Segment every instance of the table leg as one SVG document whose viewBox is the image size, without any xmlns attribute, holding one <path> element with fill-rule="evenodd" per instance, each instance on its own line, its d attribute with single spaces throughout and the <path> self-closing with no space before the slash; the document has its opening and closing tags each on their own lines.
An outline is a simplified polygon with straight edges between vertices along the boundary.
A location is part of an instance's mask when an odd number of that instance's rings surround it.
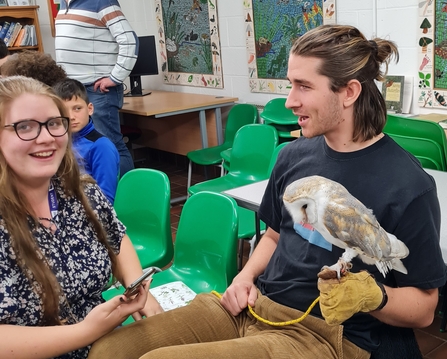
<svg viewBox="0 0 447 359">
<path fill-rule="evenodd" d="M 208 142 L 206 124 L 206 111 L 204 110 L 200 110 L 199 113 L 200 128 L 202 144 L 202 148 L 207 148 L 208 146 Z"/>
<path fill-rule="evenodd" d="M 223 130 L 221 113 L 221 109 L 220 107 L 216 107 L 215 110 L 215 116 L 216 128 L 218 145 L 221 145 L 223 142 Z"/>
</svg>

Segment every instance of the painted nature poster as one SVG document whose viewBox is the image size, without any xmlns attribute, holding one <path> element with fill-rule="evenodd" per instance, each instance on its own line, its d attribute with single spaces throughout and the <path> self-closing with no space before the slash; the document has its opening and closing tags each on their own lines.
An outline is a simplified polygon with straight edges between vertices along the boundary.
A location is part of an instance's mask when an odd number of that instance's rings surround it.
<svg viewBox="0 0 447 359">
<path fill-rule="evenodd" d="M 223 88 L 220 42 L 218 27 L 216 0 L 155 0 L 155 8 L 162 61 L 163 78 L 165 83 L 218 88 Z"/>
<path fill-rule="evenodd" d="M 291 85 L 286 78 L 288 55 L 294 41 L 306 32 L 320 25 L 335 23 L 335 0 L 243 0 L 248 58 L 249 84 L 251 92 L 260 92 L 288 94 Z"/>
<path fill-rule="evenodd" d="M 418 44 L 420 49 L 419 54 L 418 82 L 419 92 L 418 103 L 420 107 L 443 109 L 447 109 L 447 6 L 447 2 L 436 0 L 421 0 L 419 3 Z"/>
</svg>

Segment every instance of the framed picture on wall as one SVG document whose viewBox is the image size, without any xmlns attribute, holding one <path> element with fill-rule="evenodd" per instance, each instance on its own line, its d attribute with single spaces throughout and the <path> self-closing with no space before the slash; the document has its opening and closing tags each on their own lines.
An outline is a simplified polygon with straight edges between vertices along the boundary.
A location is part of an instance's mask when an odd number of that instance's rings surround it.
<svg viewBox="0 0 447 359">
<path fill-rule="evenodd" d="M 289 94 L 290 84 L 287 78 L 287 63 L 289 52 L 295 40 L 311 29 L 323 24 L 334 24 L 336 20 L 336 0 L 316 0 L 312 1 L 306 0 L 285 1 L 273 0 L 243 0 L 244 14 L 245 23 L 244 27 L 246 40 L 249 81 L 250 92 Z"/>
<path fill-rule="evenodd" d="M 7 0 L 0 0 L 0 6 L 8 6 Z"/>
<path fill-rule="evenodd" d="M 200 0 L 185 1 L 155 0 L 155 13 L 158 29 L 160 54 L 162 59 L 163 82 L 167 84 L 171 84 L 218 88 L 223 88 L 222 65 L 216 1 Z"/>
<path fill-rule="evenodd" d="M 419 20 L 417 27 L 419 51 L 418 74 L 418 82 L 419 92 L 418 103 L 420 107 L 447 110 L 447 42 L 446 38 L 447 34 L 447 6 L 445 1 L 422 0 L 419 4 Z"/>
</svg>

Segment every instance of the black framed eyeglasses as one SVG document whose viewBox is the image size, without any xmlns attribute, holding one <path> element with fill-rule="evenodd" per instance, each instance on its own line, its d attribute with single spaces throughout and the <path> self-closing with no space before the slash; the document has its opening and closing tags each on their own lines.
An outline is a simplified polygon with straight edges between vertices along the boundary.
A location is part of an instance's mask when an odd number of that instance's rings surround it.
<svg viewBox="0 0 447 359">
<path fill-rule="evenodd" d="M 45 126 L 49 134 L 54 137 L 60 137 L 64 135 L 68 132 L 69 126 L 69 117 L 55 117 L 51 118 L 45 122 L 40 122 L 36 120 L 25 120 L 19 121 L 15 123 L 3 126 L 4 128 L 13 127 L 17 135 L 21 140 L 26 141 L 30 141 L 35 139 L 39 136 L 41 132 L 42 126 Z"/>
</svg>

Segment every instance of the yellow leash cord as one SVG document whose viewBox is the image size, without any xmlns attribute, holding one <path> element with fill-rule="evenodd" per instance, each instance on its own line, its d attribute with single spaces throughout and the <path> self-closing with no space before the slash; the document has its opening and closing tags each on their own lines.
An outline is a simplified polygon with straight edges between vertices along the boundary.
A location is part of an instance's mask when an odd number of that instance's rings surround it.
<svg viewBox="0 0 447 359">
<path fill-rule="evenodd" d="M 274 326 L 285 326 L 301 322 L 303 320 L 307 317 L 310 312 L 318 302 L 320 298 L 321 297 L 317 297 L 309 307 L 305 313 L 299 318 L 293 320 L 281 322 L 273 322 L 263 318 L 254 312 L 253 308 L 249 305 L 248 304 L 248 308 L 250 312 L 257 320 L 269 325 Z M 215 295 L 219 298 L 222 298 L 221 294 L 213 290 L 213 291 L 210 292 Z"/>
</svg>

